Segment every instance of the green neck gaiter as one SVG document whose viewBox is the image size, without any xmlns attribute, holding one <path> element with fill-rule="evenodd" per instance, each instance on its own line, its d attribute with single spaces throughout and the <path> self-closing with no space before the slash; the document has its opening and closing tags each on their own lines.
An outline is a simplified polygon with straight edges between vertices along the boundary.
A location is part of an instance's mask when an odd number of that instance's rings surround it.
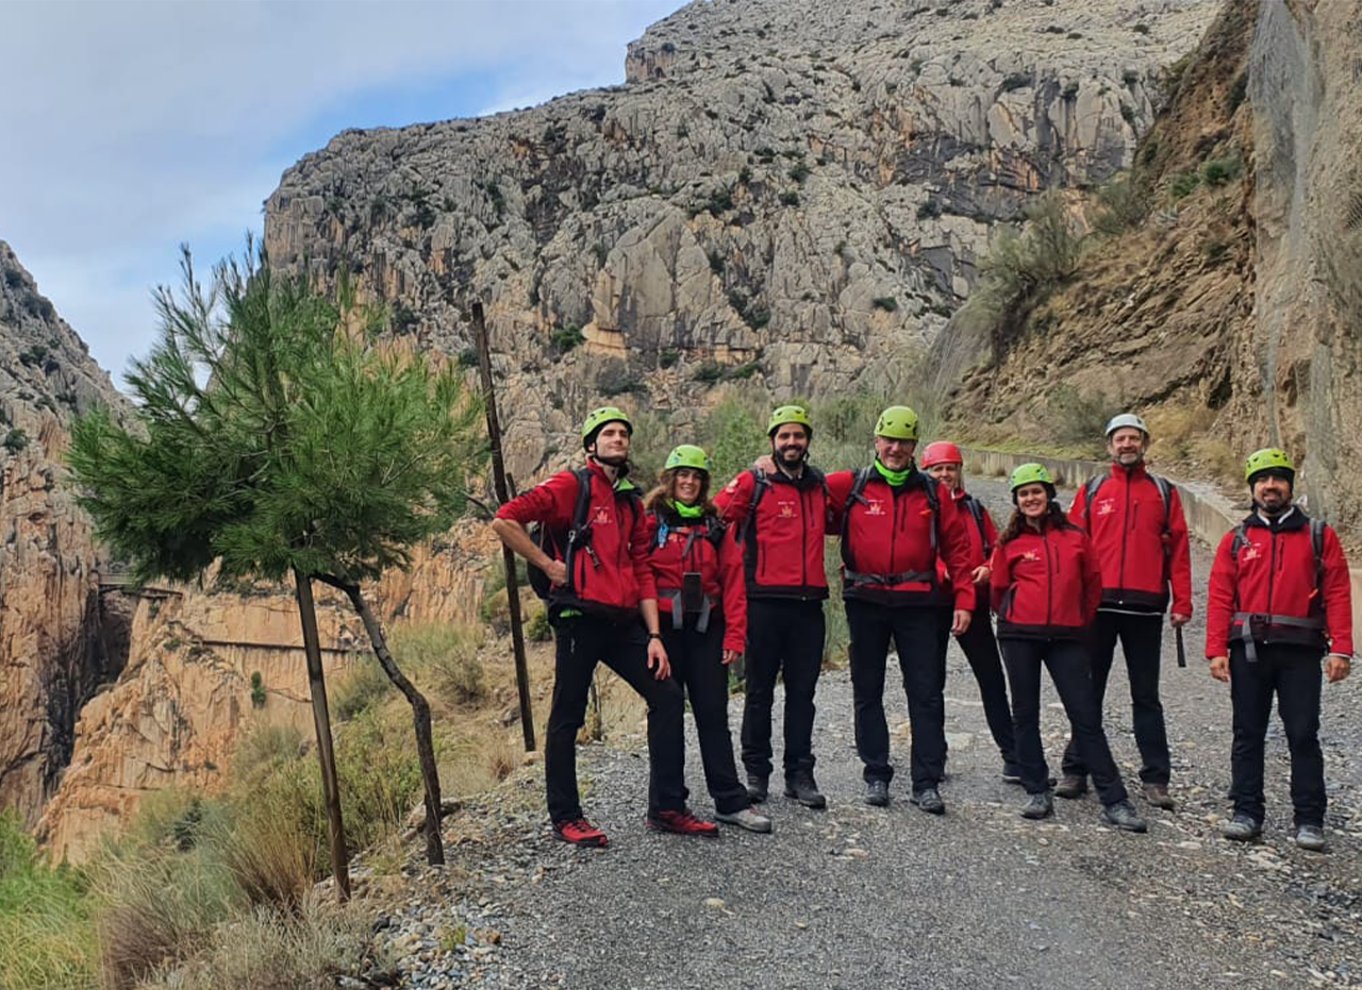
<svg viewBox="0 0 1362 990">
<path fill-rule="evenodd" d="M 680 518 L 689 520 L 693 520 L 702 518 L 704 514 L 704 506 L 699 504 L 695 505 L 686 505 L 677 501 L 672 500 L 672 507 Z"/>
<path fill-rule="evenodd" d="M 914 469 L 911 465 L 904 470 L 896 471 L 889 469 L 876 458 L 874 462 L 874 466 L 881 476 L 893 487 L 899 487 L 904 484 Z"/>
</svg>

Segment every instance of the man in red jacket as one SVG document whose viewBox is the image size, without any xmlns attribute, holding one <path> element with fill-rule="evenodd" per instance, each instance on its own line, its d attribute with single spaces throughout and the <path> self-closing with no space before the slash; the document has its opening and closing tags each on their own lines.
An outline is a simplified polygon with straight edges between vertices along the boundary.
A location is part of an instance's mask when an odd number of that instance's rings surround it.
<svg viewBox="0 0 1362 990">
<path fill-rule="evenodd" d="M 887 659 L 891 639 L 896 649 L 907 698 L 911 727 L 911 802 L 927 813 L 942 814 L 946 808 L 939 792 L 946 755 L 944 713 L 947 631 L 959 635 L 968 630 L 975 603 L 968 537 L 955 500 L 945 486 L 913 466 L 919 419 L 909 406 L 893 406 L 884 410 L 875 426 L 875 459 L 870 467 L 827 476 L 832 522 L 840 528 L 844 601 L 851 638 L 850 650 L 856 745 L 864 767 L 865 803 L 881 807 L 889 804 L 889 783 L 893 776 L 883 698 Z M 946 593 L 953 607 L 943 615 L 938 555 L 947 562 Z"/>
<path fill-rule="evenodd" d="M 647 701 L 651 774 L 646 825 L 655 830 L 690 835 L 717 836 L 717 825 L 697 818 L 686 809 L 683 770 L 683 704 L 681 688 L 672 680 L 662 639 L 654 579 L 648 562 L 649 530 L 639 497 L 627 477 L 632 424 L 618 407 L 602 407 L 588 414 L 580 431 L 588 462 L 590 487 L 585 520 L 576 520 L 580 482 L 575 471 L 563 471 L 500 507 L 491 525 L 498 537 L 515 552 L 546 573 L 552 583 L 550 614 L 556 630 L 555 679 L 544 751 L 548 809 L 555 834 L 574 845 L 606 846 L 606 834 L 586 819 L 581 808 L 575 768 L 575 740 L 584 720 L 589 688 L 597 661 L 603 661 Z M 532 521 L 557 531 L 574 530 L 576 538 L 564 558 L 553 558 L 533 540 L 525 526 Z"/>
<path fill-rule="evenodd" d="M 1016 758 L 1012 718 L 1003 666 L 991 621 L 989 604 L 990 558 L 998 540 L 997 529 L 986 507 L 965 490 L 963 479 L 963 458 L 958 445 L 948 441 L 937 441 L 927 445 L 921 459 L 922 469 L 945 486 L 959 509 L 969 543 L 969 576 L 975 587 L 975 609 L 967 629 L 956 638 L 966 657 L 978 685 L 987 724 L 1003 760 L 1002 780 L 1019 785 L 1022 781 Z M 944 559 L 939 559 L 940 577 L 949 575 Z"/>
<path fill-rule="evenodd" d="M 1265 448 L 1250 455 L 1244 468 L 1253 503 L 1253 512 L 1221 540 L 1209 579 L 1206 652 L 1214 678 L 1230 683 L 1233 712 L 1232 784 L 1233 818 L 1222 830 L 1226 838 L 1246 842 L 1260 836 L 1264 817 L 1264 739 L 1275 692 L 1291 758 L 1291 789 L 1298 847 L 1323 852 L 1326 799 L 1323 760 L 1318 738 L 1321 702 L 1320 660 L 1324 658 L 1324 677 L 1332 684 L 1347 678 L 1353 652 L 1350 582 L 1347 562 L 1333 528 L 1309 518 L 1292 504 L 1295 469 L 1287 454 L 1276 448 Z"/>
<path fill-rule="evenodd" d="M 1088 532 L 1101 565 L 1103 596 L 1093 631 L 1092 676 L 1099 708 L 1103 700 L 1118 637 L 1123 648 L 1131 693 L 1134 732 L 1142 761 L 1141 777 L 1145 799 L 1156 807 L 1170 809 L 1175 805 L 1168 791 L 1171 765 L 1159 685 L 1163 612 L 1171 605 L 1170 624 L 1176 629 L 1188 623 L 1192 613 L 1189 536 L 1178 492 L 1169 482 L 1148 472 L 1143 459 L 1149 443 L 1149 431 L 1141 417 L 1128 413 L 1116 416 L 1106 425 L 1107 448 L 1112 460 L 1110 474 L 1092 479 L 1079 490 L 1069 511 L 1070 520 Z M 1087 770 L 1071 737 L 1062 762 L 1063 778 L 1055 790 L 1057 797 L 1076 798 L 1087 790 Z"/>
<path fill-rule="evenodd" d="M 807 463 L 813 426 L 806 410 L 797 404 L 775 408 L 768 426 L 774 470 L 752 469 L 740 473 L 714 499 L 724 521 L 737 526 L 738 539 L 743 543 L 748 607 L 745 704 L 741 732 L 742 755 L 752 801 L 766 801 L 772 769 L 771 718 L 776 678 L 783 670 L 785 690 L 784 752 L 785 794 L 807 807 L 821 809 L 827 806 L 813 776 L 812 730 L 815 713 L 814 697 L 822 662 L 825 629 L 823 602 L 828 593 L 822 553 L 827 511 L 826 487 L 822 473 Z"/>
</svg>

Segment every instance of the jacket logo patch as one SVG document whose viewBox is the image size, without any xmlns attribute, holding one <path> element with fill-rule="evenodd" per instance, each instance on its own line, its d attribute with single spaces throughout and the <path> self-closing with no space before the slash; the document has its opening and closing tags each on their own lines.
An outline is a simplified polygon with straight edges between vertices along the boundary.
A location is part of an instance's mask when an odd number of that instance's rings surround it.
<svg viewBox="0 0 1362 990">
<path fill-rule="evenodd" d="M 1257 559 L 1262 555 L 1262 551 L 1258 545 L 1248 541 L 1241 555 L 1241 560 L 1246 562 Z"/>
<path fill-rule="evenodd" d="M 1031 550 L 1027 550 L 1021 554 L 1020 559 L 1029 562 L 1037 562 L 1041 559 L 1038 552 Z"/>
<path fill-rule="evenodd" d="M 1116 510 L 1115 500 L 1111 498 L 1098 500 L 1095 504 L 1095 513 L 1100 516 L 1105 516 L 1113 514 Z"/>
<path fill-rule="evenodd" d="M 611 522 L 609 510 L 607 506 L 602 505 L 595 507 L 593 525 L 607 525 Z"/>
<path fill-rule="evenodd" d="M 883 500 L 873 499 L 867 499 L 867 514 L 873 516 L 881 516 L 885 515 Z"/>
<path fill-rule="evenodd" d="M 785 502 L 783 501 L 779 503 L 779 514 L 780 518 L 795 518 L 795 508 L 793 502 Z"/>
</svg>

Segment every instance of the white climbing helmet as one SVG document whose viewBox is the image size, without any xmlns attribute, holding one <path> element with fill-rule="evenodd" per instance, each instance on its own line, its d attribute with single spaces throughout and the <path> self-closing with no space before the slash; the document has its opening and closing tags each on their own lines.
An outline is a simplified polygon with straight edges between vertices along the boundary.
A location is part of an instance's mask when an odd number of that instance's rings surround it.
<svg viewBox="0 0 1362 990">
<path fill-rule="evenodd" d="M 1119 429 L 1128 427 L 1137 429 L 1145 435 L 1146 439 L 1150 436 L 1150 432 L 1144 420 L 1138 415 L 1131 413 L 1123 413 L 1113 417 L 1108 423 L 1105 430 L 1105 436 L 1109 439 L 1113 433 Z"/>
</svg>

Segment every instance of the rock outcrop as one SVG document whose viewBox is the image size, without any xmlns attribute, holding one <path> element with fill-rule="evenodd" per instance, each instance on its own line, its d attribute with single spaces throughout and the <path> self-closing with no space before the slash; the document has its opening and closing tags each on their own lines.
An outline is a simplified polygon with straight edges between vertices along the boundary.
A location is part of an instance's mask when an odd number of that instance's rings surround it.
<svg viewBox="0 0 1362 990">
<path fill-rule="evenodd" d="M 100 576 L 108 563 L 94 544 L 90 520 L 76 504 L 61 462 L 72 417 L 101 405 L 123 411 L 126 405 L 70 327 L 61 320 L 7 244 L 0 242 L 0 808 L 13 809 L 28 823 L 35 821 L 71 756 L 77 714 L 98 685 L 116 676 L 123 663 L 127 624 L 123 603 L 100 593 Z"/>
<path fill-rule="evenodd" d="M 266 242 L 273 262 L 334 278 L 348 270 L 354 284 L 392 309 L 394 332 L 455 356 L 470 347 L 466 306 L 484 300 L 507 410 L 510 466 L 522 478 L 557 458 L 577 418 L 598 395 L 627 395 L 685 427 L 716 380 L 750 377 L 778 396 L 828 394 L 853 387 L 866 364 L 899 358 L 936 335 L 975 281 L 974 263 L 995 221 L 1012 219 L 1039 188 L 1100 182 L 1128 164 L 1138 136 L 1160 107 L 1164 67 L 1192 48 L 1214 11 L 1202 2 L 1049 4 L 1042 0 L 981 0 L 931 8 L 864 0 L 832 5 L 811 0 L 752 0 L 743 4 L 695 2 L 648 30 L 628 51 L 626 86 L 572 94 L 531 110 L 390 130 L 346 132 L 290 169 L 267 205 Z"/>
<path fill-rule="evenodd" d="M 1300 487 L 1326 516 L 1354 532 L 1362 521 L 1362 389 L 1355 377 L 1362 334 L 1362 193 L 1357 192 L 1362 141 L 1362 96 L 1354 79 L 1362 52 L 1362 14 L 1353 4 L 1229 3 L 1181 74 L 1172 104 L 1142 143 L 1135 174 L 1154 191 L 1146 219 L 1129 231 L 1094 243 L 1075 277 L 1035 310 L 997 363 L 986 359 L 950 392 L 949 407 L 955 429 L 977 440 L 1063 442 L 1074 413 L 1055 406 L 1057 385 L 1080 397 L 1095 432 L 1100 412 L 1135 406 L 1153 414 L 1157 452 L 1166 459 L 1196 462 L 1190 469 L 1242 484 L 1238 466 L 1246 452 L 1269 443 L 1287 446 L 1301 461 Z M 984 354 L 981 342 L 955 336 L 948 343 Z"/>
</svg>

